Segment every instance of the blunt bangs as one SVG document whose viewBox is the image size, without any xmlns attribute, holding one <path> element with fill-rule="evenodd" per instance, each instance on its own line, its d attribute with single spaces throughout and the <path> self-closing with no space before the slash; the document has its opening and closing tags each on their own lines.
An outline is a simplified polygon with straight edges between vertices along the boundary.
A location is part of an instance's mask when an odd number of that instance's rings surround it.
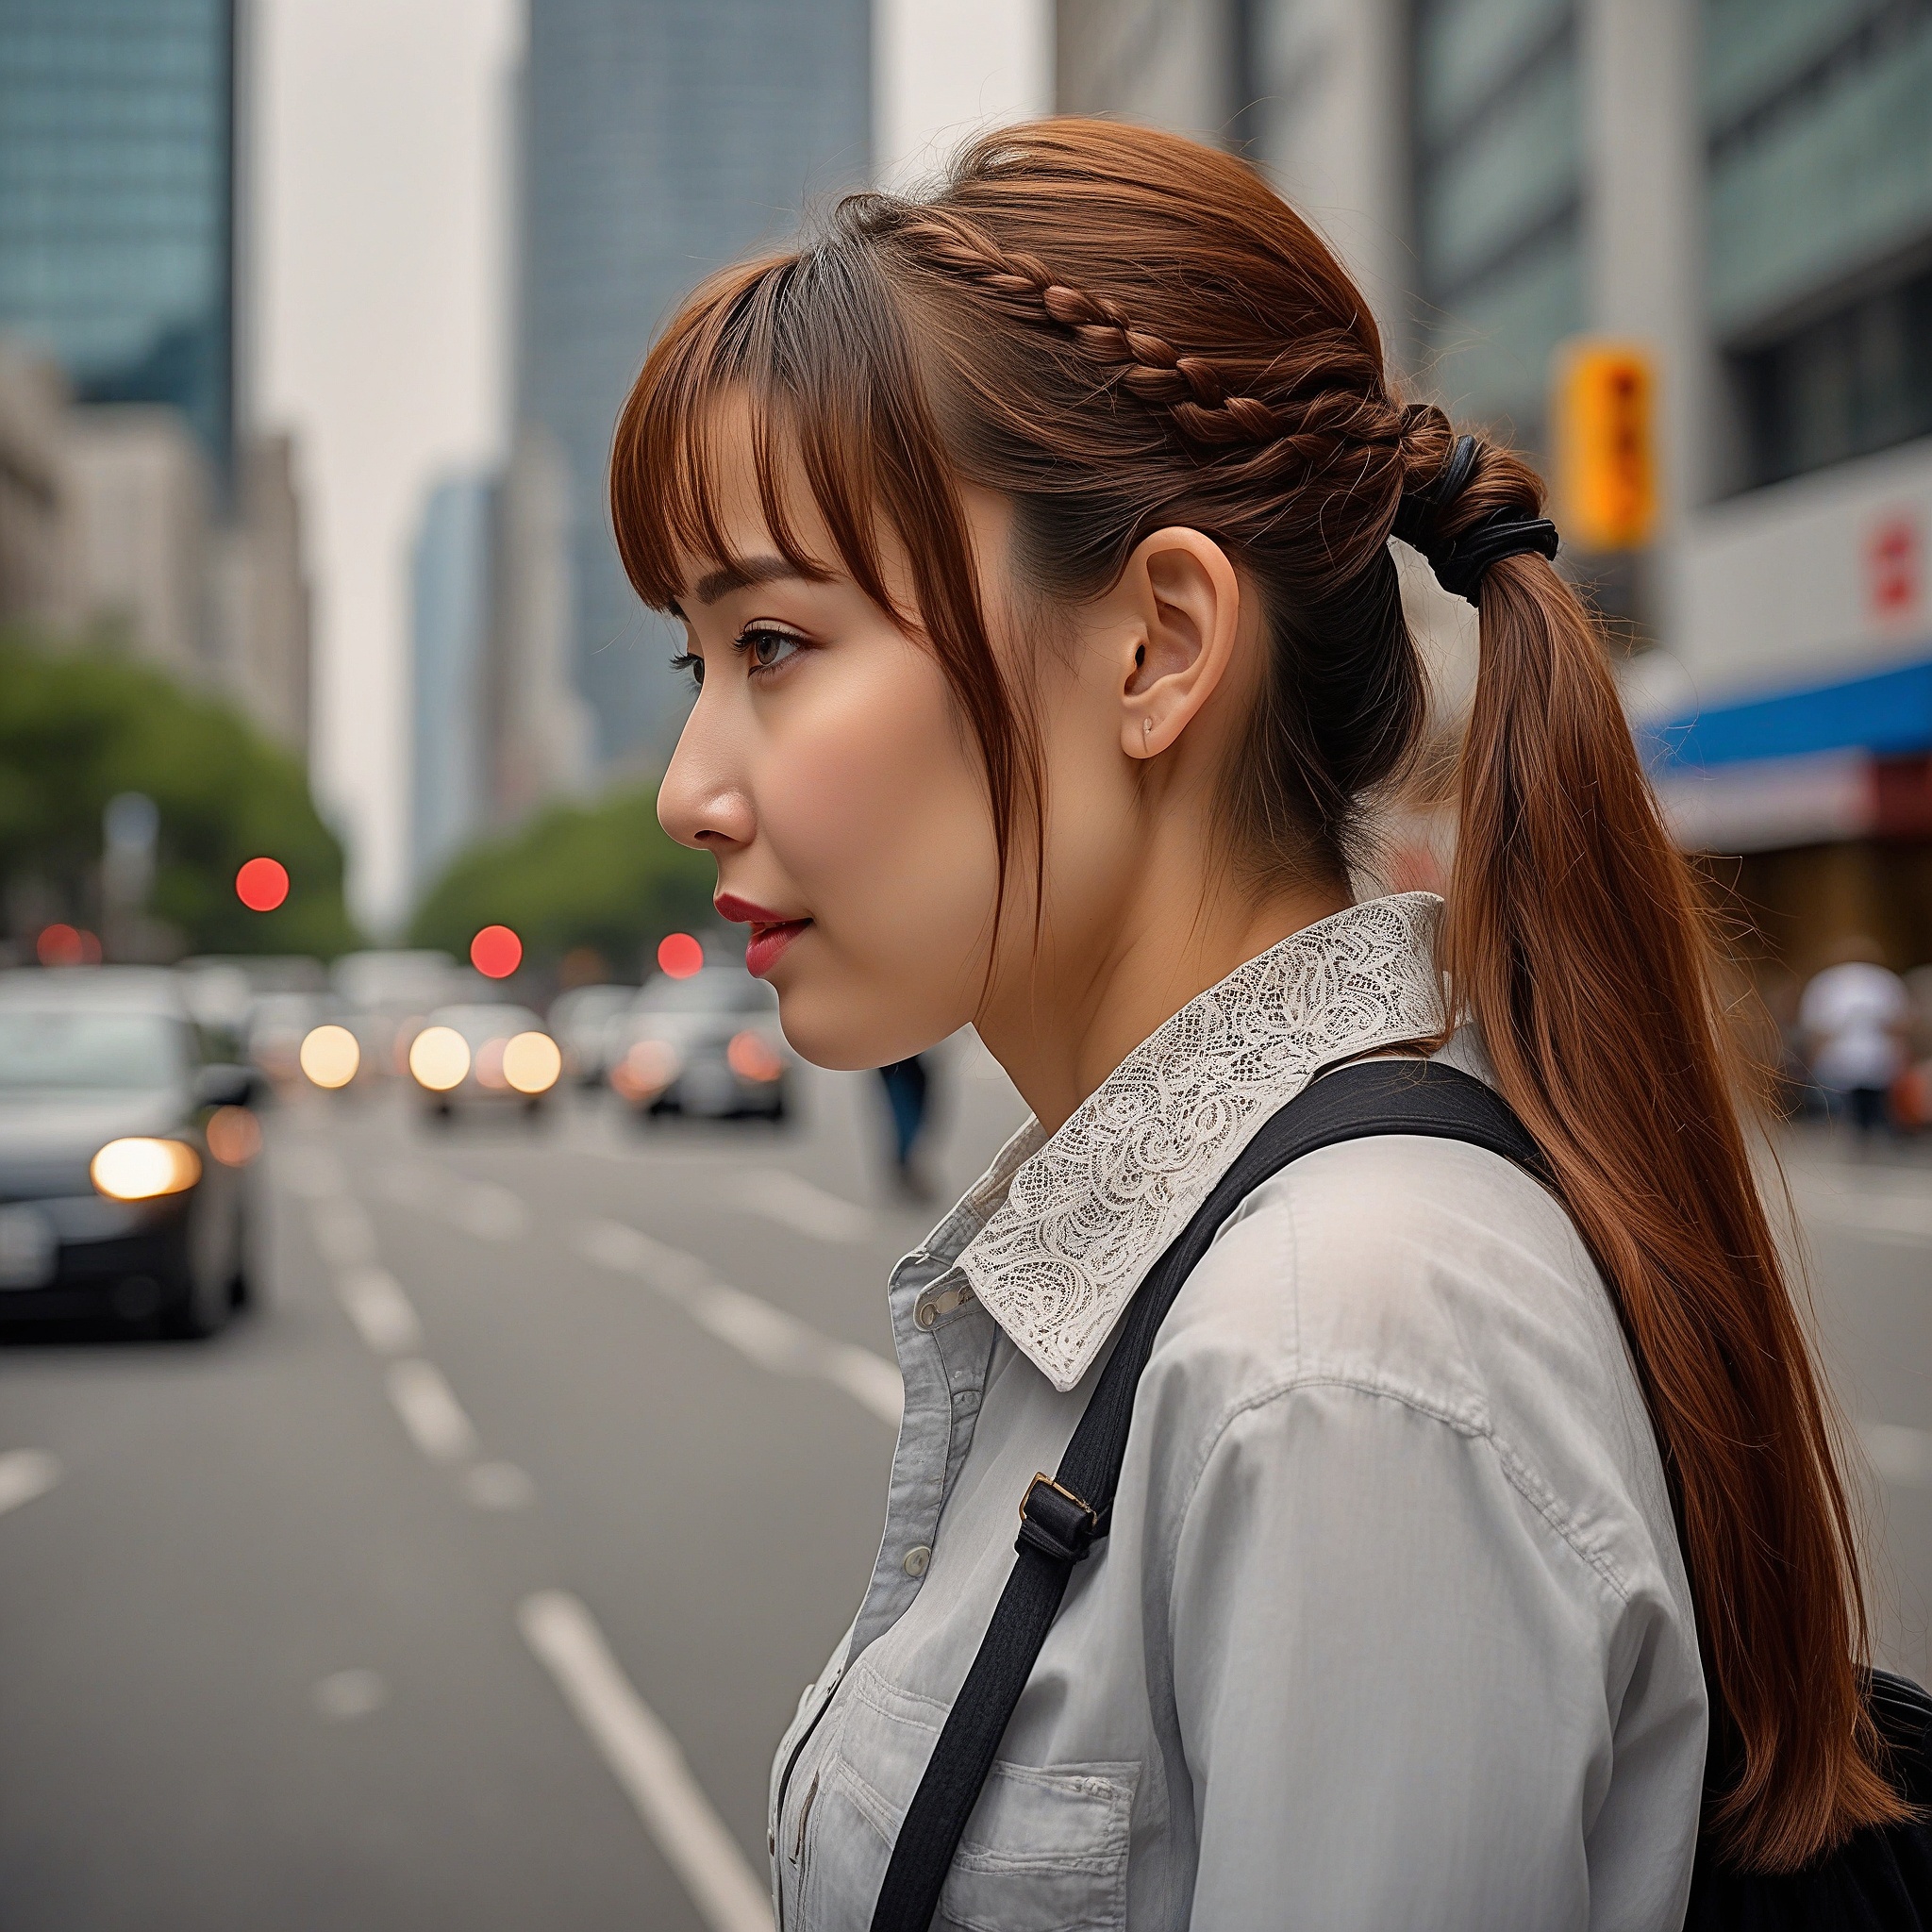
<svg viewBox="0 0 1932 1932">
<path fill-rule="evenodd" d="M 739 408 L 749 415 L 749 457 L 763 523 L 773 546 L 801 576 L 822 582 L 841 568 L 874 602 L 909 628 L 918 615 L 897 608 L 887 591 L 878 541 L 881 515 L 910 541 L 903 495 L 891 490 L 887 475 L 907 471 L 881 444 L 908 451 L 907 425 L 891 420 L 895 400 L 902 408 L 914 378 L 895 304 L 875 267 L 851 249 L 828 245 L 727 270 L 698 288 L 652 351 L 616 425 L 610 472 L 610 501 L 616 540 L 627 576 L 645 604 L 674 609 L 697 566 L 738 567 L 720 511 L 730 423 Z M 812 555 L 798 531 L 798 503 L 789 500 L 783 475 L 795 465 L 832 541 L 832 557 Z"/>
</svg>

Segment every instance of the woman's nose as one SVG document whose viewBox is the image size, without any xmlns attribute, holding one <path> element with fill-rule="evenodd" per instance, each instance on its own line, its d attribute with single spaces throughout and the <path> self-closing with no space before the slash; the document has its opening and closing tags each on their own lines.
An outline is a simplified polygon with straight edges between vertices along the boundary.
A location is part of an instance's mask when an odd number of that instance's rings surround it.
<svg viewBox="0 0 1932 1932">
<path fill-rule="evenodd" d="M 657 809 L 661 827 L 677 842 L 700 850 L 716 850 L 720 845 L 749 843 L 757 825 L 749 791 L 721 735 L 705 717 L 701 704 L 689 718 L 658 790 Z"/>
</svg>

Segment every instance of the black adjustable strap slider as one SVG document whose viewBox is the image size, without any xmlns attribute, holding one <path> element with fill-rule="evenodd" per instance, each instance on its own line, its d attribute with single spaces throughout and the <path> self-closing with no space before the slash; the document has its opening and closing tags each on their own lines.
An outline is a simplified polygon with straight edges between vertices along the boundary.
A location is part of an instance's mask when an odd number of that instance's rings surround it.
<svg viewBox="0 0 1932 1932">
<path fill-rule="evenodd" d="M 1021 1527 L 1015 1543 L 1018 1550 L 1030 1547 L 1057 1560 L 1071 1565 L 1085 1558 L 1092 1542 L 1106 1533 L 1106 1522 L 1081 1498 L 1042 1473 L 1037 1473 L 1020 1506 Z"/>
</svg>

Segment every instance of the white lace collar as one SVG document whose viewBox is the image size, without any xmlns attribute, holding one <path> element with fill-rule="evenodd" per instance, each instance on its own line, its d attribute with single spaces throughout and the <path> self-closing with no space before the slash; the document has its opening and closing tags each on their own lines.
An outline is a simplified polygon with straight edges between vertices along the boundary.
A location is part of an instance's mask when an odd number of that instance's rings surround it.
<svg viewBox="0 0 1932 1932">
<path fill-rule="evenodd" d="M 970 1286 L 1015 1344 L 1063 1393 L 1079 1383 L 1151 1265 L 1191 1216 L 1259 1126 L 1324 1067 L 1366 1050 L 1428 1036 L 1441 1024 L 1432 945 L 1441 901 L 1419 891 L 1368 901 L 1295 933 L 1196 997 L 1133 1051 L 1050 1140 L 1029 1120 L 962 1203 L 986 1223 L 958 1257 Z"/>
</svg>

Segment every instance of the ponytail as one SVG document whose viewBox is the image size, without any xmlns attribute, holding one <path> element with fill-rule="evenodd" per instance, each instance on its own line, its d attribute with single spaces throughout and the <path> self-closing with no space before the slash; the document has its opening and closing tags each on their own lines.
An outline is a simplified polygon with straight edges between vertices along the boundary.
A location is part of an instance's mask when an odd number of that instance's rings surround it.
<svg viewBox="0 0 1932 1932">
<path fill-rule="evenodd" d="M 1546 560 L 1515 554 L 1489 567 L 1479 589 L 1481 659 L 1462 767 L 1459 836 L 1440 961 L 1458 1011 L 1479 1026 L 1502 1091 L 1540 1143 L 1614 1293 L 1657 1430 L 1677 1511 L 1713 1708 L 1710 1826 L 1730 1861 L 1751 1871 L 1794 1870 L 1863 1825 L 1899 1820 L 1907 1809 L 1884 1777 L 1860 1684 L 1868 1640 L 1857 1550 L 1822 1393 L 1752 1167 L 1702 903 L 1689 866 L 1668 837 L 1641 768 L 1595 625 Z M 1500 452 L 1485 453 L 1507 489 L 1530 473 Z"/>
</svg>

